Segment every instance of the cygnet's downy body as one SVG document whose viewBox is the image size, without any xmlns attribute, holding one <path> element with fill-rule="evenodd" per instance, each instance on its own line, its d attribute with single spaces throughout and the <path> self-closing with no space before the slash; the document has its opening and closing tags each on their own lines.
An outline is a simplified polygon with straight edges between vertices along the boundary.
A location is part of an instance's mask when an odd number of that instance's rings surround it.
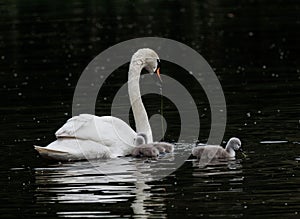
<svg viewBox="0 0 300 219">
<path fill-rule="evenodd" d="M 212 145 L 198 146 L 193 148 L 192 151 L 192 155 L 198 158 L 199 159 L 209 159 L 228 158 L 234 158 L 237 150 L 241 149 L 241 142 L 238 138 L 232 137 L 228 142 L 225 148 L 225 149 L 222 147 L 218 145 Z"/>
<path fill-rule="evenodd" d="M 161 154 L 166 153 L 170 153 L 174 151 L 174 145 L 166 142 L 159 142 L 147 143 L 147 136 L 143 133 L 138 133 L 136 139 L 135 137 L 135 142 L 136 146 L 133 150 L 131 154 L 132 156 L 139 157 L 157 157 L 161 152 Z"/>
<path fill-rule="evenodd" d="M 174 145 L 170 143 L 164 142 L 155 142 L 148 145 L 152 145 L 157 148 L 160 152 L 161 153 L 172 153 L 174 150 Z"/>
<path fill-rule="evenodd" d="M 133 150 L 131 154 L 132 156 L 137 157 L 154 157 L 152 158 L 158 157 L 160 152 L 159 151 L 157 148 L 152 146 L 153 145 L 141 144 L 143 145 L 136 146 Z"/>
</svg>

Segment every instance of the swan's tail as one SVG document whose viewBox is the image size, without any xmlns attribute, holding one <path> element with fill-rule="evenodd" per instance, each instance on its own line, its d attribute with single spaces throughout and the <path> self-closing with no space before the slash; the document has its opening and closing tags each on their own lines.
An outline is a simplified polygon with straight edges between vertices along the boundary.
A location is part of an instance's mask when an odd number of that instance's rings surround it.
<svg viewBox="0 0 300 219">
<path fill-rule="evenodd" d="M 48 159 L 61 160 L 66 160 L 67 157 L 71 157 L 71 156 L 68 152 L 57 150 L 51 149 L 44 147 L 34 145 L 34 149 L 38 151 L 41 156 Z"/>
</svg>

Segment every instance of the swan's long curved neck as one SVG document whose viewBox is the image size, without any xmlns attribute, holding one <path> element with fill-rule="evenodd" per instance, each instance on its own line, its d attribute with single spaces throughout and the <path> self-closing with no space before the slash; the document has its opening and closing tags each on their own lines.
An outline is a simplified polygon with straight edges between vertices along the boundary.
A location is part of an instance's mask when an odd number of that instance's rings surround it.
<svg viewBox="0 0 300 219">
<path fill-rule="evenodd" d="M 130 64 L 128 76 L 128 89 L 130 101 L 132 108 L 135 121 L 136 129 L 137 132 L 142 132 L 146 134 L 148 139 L 149 143 L 153 142 L 152 131 L 149 123 L 148 116 L 142 101 L 141 96 L 139 83 L 140 75 L 141 71 L 144 66 L 142 62 L 141 63 L 134 61 L 130 63 Z"/>
</svg>

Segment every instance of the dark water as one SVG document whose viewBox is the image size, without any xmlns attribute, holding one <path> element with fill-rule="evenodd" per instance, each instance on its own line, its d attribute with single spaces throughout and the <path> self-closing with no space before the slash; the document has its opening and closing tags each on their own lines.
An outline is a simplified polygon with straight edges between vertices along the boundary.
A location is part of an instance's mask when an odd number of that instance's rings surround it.
<svg viewBox="0 0 300 219">
<path fill-rule="evenodd" d="M 0 195 L 1 199 L 0 218 L 101 217 L 131 217 L 174 218 L 178 217 L 231 218 L 299 218 L 300 210 L 300 135 L 300 66 L 299 62 L 300 40 L 300 4 L 295 1 L 266 0 L 224 1 L 138 1 L 134 2 L 116 1 L 65 1 L 5 1 L 0 4 L 0 83 L 1 100 L 0 104 L 1 180 Z M 174 39 L 191 47 L 200 53 L 214 69 L 222 85 L 227 105 L 227 124 L 224 140 L 236 135 L 240 138 L 247 156 L 238 155 L 236 160 L 215 162 L 201 169 L 196 160 L 190 158 L 178 169 L 168 176 L 156 181 L 146 181 L 152 166 L 168 169 L 174 159 L 169 157 L 148 163 L 130 158 L 96 162 L 50 163 L 40 158 L 33 149 L 32 144 L 46 145 L 55 139 L 54 132 L 71 116 L 73 92 L 83 69 L 94 57 L 107 48 L 125 40 L 146 36 L 156 36 Z M 201 121 L 200 142 L 206 142 L 210 129 L 210 113 L 208 101 L 201 87 L 197 86 L 188 73 L 176 65 L 162 61 L 162 72 L 173 77 L 187 88 L 197 104 Z M 98 116 L 110 114 L 110 105 L 115 93 L 126 80 L 128 64 L 118 69 L 109 79 L 98 95 L 96 111 Z M 176 108 L 164 99 L 164 115 L 169 125 L 165 139 L 174 142 L 178 137 L 180 122 Z M 162 99 L 154 94 L 143 97 L 149 115 L 157 113 Z M 174 156 L 181 156 L 180 147 L 190 151 L 191 143 L 177 145 Z M 98 165 L 106 168 L 103 173 L 97 169 Z M 154 84 L 152 89 L 160 89 Z"/>
</svg>

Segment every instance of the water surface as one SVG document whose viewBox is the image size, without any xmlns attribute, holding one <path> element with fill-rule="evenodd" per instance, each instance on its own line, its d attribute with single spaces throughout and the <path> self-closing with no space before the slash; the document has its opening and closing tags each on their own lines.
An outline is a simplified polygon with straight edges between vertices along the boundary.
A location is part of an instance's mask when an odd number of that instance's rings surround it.
<svg viewBox="0 0 300 219">
<path fill-rule="evenodd" d="M 300 171 L 299 167 L 300 155 L 299 132 L 300 122 L 300 69 L 299 62 L 300 28 L 299 5 L 293 1 L 220 1 L 138 1 L 134 2 L 112 1 L 101 2 L 76 0 L 71 2 L 47 1 L 7 1 L 0 4 L 0 63 L 1 93 L 0 114 L 1 185 L 0 193 L 1 199 L 0 215 L 4 218 L 107 217 L 174 218 L 187 217 L 220 218 L 298 218 L 300 206 Z M 214 162 L 204 167 L 190 156 L 179 169 L 173 169 L 174 158 L 191 149 L 193 142 L 176 144 L 174 157 L 167 157 L 154 161 L 127 158 L 90 162 L 86 161 L 61 163 L 44 161 L 33 149 L 33 144 L 45 146 L 55 139 L 54 132 L 70 117 L 74 89 L 82 71 L 93 58 L 108 47 L 125 40 L 145 36 L 154 36 L 170 38 L 186 44 L 200 53 L 215 71 L 222 85 L 227 105 L 227 125 L 224 142 L 233 136 L 240 137 L 247 157 L 238 154 L 236 160 Z M 181 82 L 192 95 L 198 107 L 201 124 L 199 140 L 205 144 L 210 130 L 210 107 L 204 92 L 185 70 L 174 64 L 162 60 L 162 72 Z M 114 95 L 126 81 L 128 65 L 124 65 L 114 72 L 97 96 L 96 115 L 108 115 Z M 164 140 L 176 142 L 180 131 L 179 113 L 171 102 L 164 98 L 164 115 L 169 125 Z M 161 96 L 147 95 L 143 99 L 149 115 L 157 114 L 160 110 Z M 154 167 L 170 171 L 169 175 L 158 180 L 151 180 L 151 171 Z M 160 89 L 154 82 L 153 89 Z"/>
</svg>

